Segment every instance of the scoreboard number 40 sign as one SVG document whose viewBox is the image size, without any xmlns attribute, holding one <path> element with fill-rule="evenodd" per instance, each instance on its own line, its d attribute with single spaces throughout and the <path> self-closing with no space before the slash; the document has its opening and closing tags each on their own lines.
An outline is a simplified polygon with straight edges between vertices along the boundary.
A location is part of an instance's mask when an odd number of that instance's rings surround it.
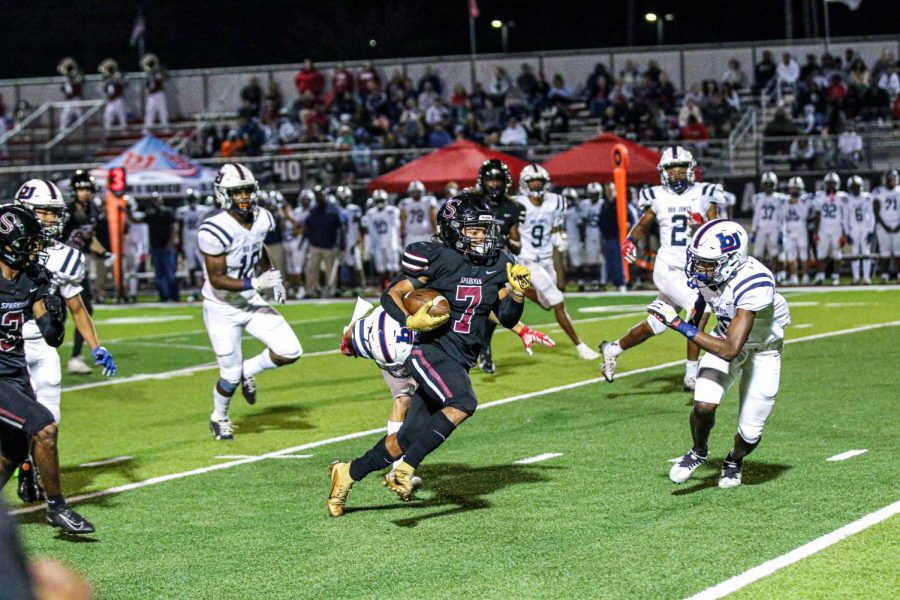
<svg viewBox="0 0 900 600">
<path fill-rule="evenodd" d="M 300 182 L 302 179 L 302 167 L 299 159 L 276 159 L 273 163 L 273 171 L 276 178 L 279 182 Z"/>
</svg>

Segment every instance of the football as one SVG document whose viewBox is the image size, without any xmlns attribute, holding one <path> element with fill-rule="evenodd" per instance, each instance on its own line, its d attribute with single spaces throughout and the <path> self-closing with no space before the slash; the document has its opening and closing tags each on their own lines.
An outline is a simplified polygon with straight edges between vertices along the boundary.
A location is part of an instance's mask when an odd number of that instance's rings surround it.
<svg viewBox="0 0 900 600">
<path fill-rule="evenodd" d="M 410 314 L 414 314 L 423 305 L 430 301 L 433 301 L 433 307 L 428 311 L 430 315 L 435 317 L 449 314 L 450 308 L 447 299 L 437 291 L 425 288 L 420 288 L 408 292 L 404 297 L 404 305 L 406 309 Z"/>
</svg>

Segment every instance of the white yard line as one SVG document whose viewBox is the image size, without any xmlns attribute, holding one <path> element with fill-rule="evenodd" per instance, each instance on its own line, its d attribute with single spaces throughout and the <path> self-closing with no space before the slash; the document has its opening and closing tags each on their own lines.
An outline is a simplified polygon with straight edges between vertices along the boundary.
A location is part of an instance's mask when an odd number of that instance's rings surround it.
<svg viewBox="0 0 900 600">
<path fill-rule="evenodd" d="M 850 450 L 836 455 L 828 458 L 825 461 L 834 462 L 846 460 L 853 457 L 861 455 L 869 451 L 866 449 L 857 449 L 855 450 Z"/>
<path fill-rule="evenodd" d="M 156 484 L 261 461 L 272 457 L 293 454 L 314 448 L 368 436 L 384 432 L 384 427 L 361 431 L 250 457 L 179 473 L 170 474 L 156 477 L 86 494 L 74 496 L 67 500 L 71 503 L 81 502 L 145 487 Z M 478 411 L 518 401 L 582 387 L 603 381 L 603 376 L 509 397 L 479 405 Z M 900 321 L 893 321 L 787 340 L 787 344 L 814 340 L 834 336 L 850 334 L 877 328 L 899 326 Z M 643 373 L 656 371 L 683 364 L 685 360 L 678 360 L 617 374 L 616 380 Z M 11 514 L 29 513 L 45 509 L 43 505 L 34 505 L 13 510 Z"/>
<path fill-rule="evenodd" d="M 310 454 L 296 455 L 291 454 L 290 455 L 269 456 L 265 458 L 278 459 L 304 459 L 313 457 L 314 455 Z M 258 455 L 220 455 L 215 457 L 215 459 L 221 459 L 230 460 L 237 459 L 256 458 Z"/>
<path fill-rule="evenodd" d="M 91 462 L 84 463 L 79 465 L 79 467 L 84 468 L 89 468 L 109 465 L 132 460 L 134 458 L 131 456 L 120 456 L 103 460 Z"/>
<path fill-rule="evenodd" d="M 564 455 L 561 453 L 544 453 L 539 455 L 515 461 L 513 464 L 518 464 L 522 465 L 527 464 L 531 464 L 547 460 L 558 457 Z"/>
<path fill-rule="evenodd" d="M 803 545 L 789 552 L 733 577 L 690 597 L 688 600 L 717 600 L 765 577 L 783 568 L 810 556 L 836 543 L 887 519 L 900 512 L 900 500 L 877 511 L 871 513 L 853 522 Z"/>
</svg>

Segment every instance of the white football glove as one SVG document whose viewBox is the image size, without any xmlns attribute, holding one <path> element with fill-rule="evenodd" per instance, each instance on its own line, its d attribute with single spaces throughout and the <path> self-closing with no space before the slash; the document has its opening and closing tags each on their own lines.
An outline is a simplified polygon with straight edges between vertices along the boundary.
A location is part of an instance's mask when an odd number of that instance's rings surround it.
<svg viewBox="0 0 900 600">
<path fill-rule="evenodd" d="M 275 269 L 271 269 L 263 273 L 258 276 L 251 279 L 251 285 L 256 291 L 261 292 L 268 289 L 272 289 L 280 286 L 283 288 L 281 272 Z"/>
<path fill-rule="evenodd" d="M 273 298 L 276 303 L 282 305 L 285 303 L 286 297 L 286 289 L 282 284 L 278 284 L 272 288 Z"/>
<path fill-rule="evenodd" d="M 560 253 L 565 253 L 568 249 L 568 241 L 566 235 L 560 232 L 556 232 L 551 235 L 551 242 L 553 246 L 557 248 Z"/>
<path fill-rule="evenodd" d="M 112 268 L 115 264 L 116 256 L 114 253 L 108 252 L 104 257 L 104 266 L 108 268 Z"/>
<path fill-rule="evenodd" d="M 677 310 L 668 304 L 660 300 L 656 300 L 649 305 L 646 310 L 651 315 L 667 326 L 672 327 L 676 325 L 681 320 Z"/>
</svg>

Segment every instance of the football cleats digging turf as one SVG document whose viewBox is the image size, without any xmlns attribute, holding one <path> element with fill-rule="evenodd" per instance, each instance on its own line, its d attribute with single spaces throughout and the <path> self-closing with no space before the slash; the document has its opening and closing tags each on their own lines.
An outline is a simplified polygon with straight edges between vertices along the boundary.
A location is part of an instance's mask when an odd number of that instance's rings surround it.
<svg viewBox="0 0 900 600">
<path fill-rule="evenodd" d="M 213 185 L 216 200 L 219 206 L 225 210 L 232 212 L 245 222 L 253 222 L 257 211 L 257 203 L 259 188 L 256 178 L 248 168 L 238 163 L 227 163 L 220 168 Z"/>
<path fill-rule="evenodd" d="M 696 162 L 690 152 L 680 146 L 674 146 L 665 149 L 658 164 L 658 171 L 662 185 L 676 194 L 682 194 L 694 183 Z"/>
<path fill-rule="evenodd" d="M 60 190 L 53 182 L 39 179 L 31 179 L 21 186 L 15 195 L 15 203 L 31 210 L 38 219 L 43 228 L 44 232 L 48 238 L 58 238 L 62 231 L 68 216 L 67 206 Z"/>
<path fill-rule="evenodd" d="M 700 228 L 688 246 L 685 270 L 689 285 L 696 288 L 722 285 L 734 276 L 748 258 L 748 236 L 743 227 L 734 221 L 720 220 L 711 221 Z"/>
</svg>

